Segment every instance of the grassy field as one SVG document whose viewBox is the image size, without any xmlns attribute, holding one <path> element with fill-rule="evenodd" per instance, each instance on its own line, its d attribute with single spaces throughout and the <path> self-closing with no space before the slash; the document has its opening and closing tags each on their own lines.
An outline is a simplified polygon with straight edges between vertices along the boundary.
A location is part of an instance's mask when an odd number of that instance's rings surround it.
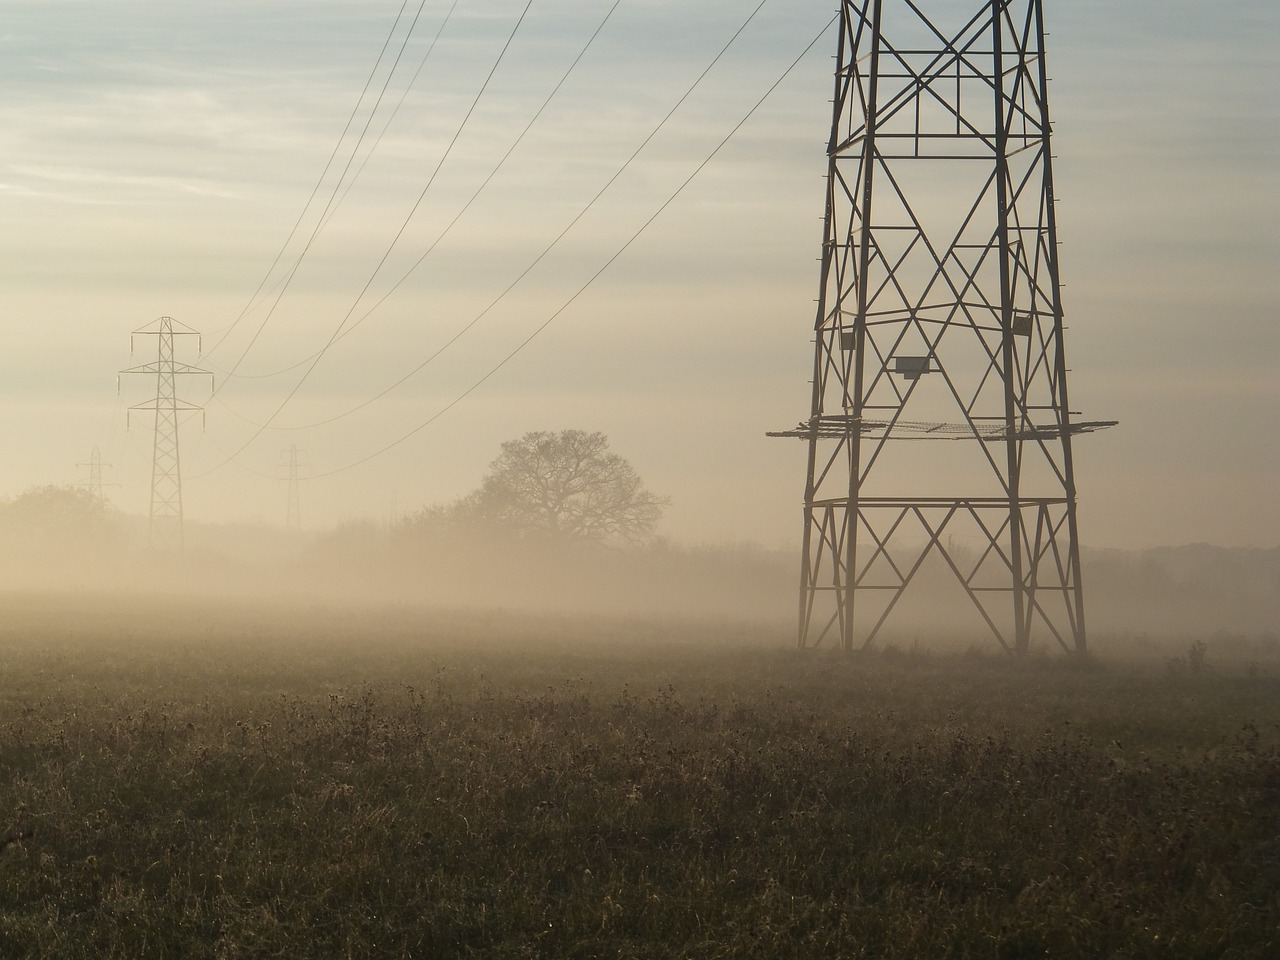
<svg viewBox="0 0 1280 960">
<path fill-rule="evenodd" d="M 221 957 L 877 957 L 1280 957 L 1280 680 L 1271 661 L 1222 661 L 1211 643 L 1197 656 L 1074 663 L 1063 657 L 885 650 L 855 657 L 793 650 L 784 628 L 727 623 L 554 618 L 453 612 L 293 610 L 137 601 L 117 608 L 60 597 L 8 598 L 0 639 L 0 957 Z"/>
</svg>

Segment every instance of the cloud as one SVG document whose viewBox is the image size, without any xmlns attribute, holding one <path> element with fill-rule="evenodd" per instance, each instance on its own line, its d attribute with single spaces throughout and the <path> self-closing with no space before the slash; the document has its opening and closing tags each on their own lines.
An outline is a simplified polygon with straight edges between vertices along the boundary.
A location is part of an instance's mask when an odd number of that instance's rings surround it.
<svg viewBox="0 0 1280 960">
<path fill-rule="evenodd" d="M 7 168 L 15 175 L 42 182 L 94 187 L 92 195 L 80 194 L 60 194 L 76 202 L 107 203 L 124 201 L 106 199 L 114 190 L 104 191 L 100 188 L 117 188 L 149 194 L 158 193 L 180 193 L 213 198 L 232 198 L 239 194 L 206 181 L 196 181 L 170 177 L 123 174 L 100 170 L 74 167 L 41 165 L 29 166 L 18 164 Z M 45 193 L 46 197 L 57 195 Z"/>
</svg>

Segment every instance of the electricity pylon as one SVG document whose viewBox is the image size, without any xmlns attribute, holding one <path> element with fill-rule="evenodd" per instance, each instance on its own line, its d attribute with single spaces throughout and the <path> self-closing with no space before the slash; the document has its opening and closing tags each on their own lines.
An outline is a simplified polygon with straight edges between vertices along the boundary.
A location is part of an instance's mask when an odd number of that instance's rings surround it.
<svg viewBox="0 0 1280 960">
<path fill-rule="evenodd" d="M 96 445 L 92 450 L 89 460 L 78 463 L 77 467 L 88 468 L 89 474 L 86 480 L 77 481 L 76 486 L 87 488 L 91 499 L 95 506 L 101 507 L 105 504 L 103 474 L 103 468 L 113 466 L 109 464 L 103 463 L 99 449 Z"/>
<path fill-rule="evenodd" d="M 1075 653 L 1087 650 L 1071 437 L 1112 423 L 1075 421 L 1068 405 L 1041 1 L 1030 0 L 948 3 L 924 0 L 841 0 L 810 418 L 775 435 L 808 441 L 799 635 L 802 648 L 832 638 L 848 651 L 872 642 L 928 559 L 955 577 L 988 630 L 1007 651 L 1025 652 L 1036 629 Z"/>
<path fill-rule="evenodd" d="M 301 456 L 305 456 L 305 452 L 299 450 L 296 445 L 292 445 L 287 452 L 288 461 L 281 469 L 287 470 L 287 485 L 286 530 L 297 532 L 301 530 L 300 515 L 300 480 L 309 474 L 310 468 L 301 461 Z"/>
<path fill-rule="evenodd" d="M 183 413 L 203 411 L 203 407 L 178 398 L 176 392 L 176 377 L 188 375 L 207 375 L 213 383 L 212 372 L 175 361 L 175 337 L 191 335 L 199 337 L 198 332 L 166 315 L 131 333 L 131 356 L 136 336 L 153 336 L 157 337 L 157 361 L 121 370 L 119 374 L 150 374 L 156 377 L 156 393 L 154 398 L 128 408 L 130 414 L 136 410 L 154 411 L 153 465 L 149 533 L 152 548 L 181 551 L 184 543 L 179 441 L 179 419 Z"/>
</svg>

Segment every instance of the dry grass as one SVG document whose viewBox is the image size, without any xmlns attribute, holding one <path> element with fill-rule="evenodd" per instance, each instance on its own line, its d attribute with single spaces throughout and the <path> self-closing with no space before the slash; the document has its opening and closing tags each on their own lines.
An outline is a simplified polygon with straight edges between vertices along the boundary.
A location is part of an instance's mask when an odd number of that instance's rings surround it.
<svg viewBox="0 0 1280 960">
<path fill-rule="evenodd" d="M 171 606 L 138 627 L 136 613 L 17 604 L 2 642 L 6 677 L 0 714 L 0 955 L 7 957 L 1023 957 L 1276 957 L 1280 948 L 1280 684 L 1255 671 L 1214 669 L 1212 645 L 1199 672 L 1171 672 L 1163 665 L 1074 667 L 1064 660 L 884 653 L 852 659 L 794 653 L 769 631 L 746 626 L 450 616 L 233 611 Z"/>
</svg>

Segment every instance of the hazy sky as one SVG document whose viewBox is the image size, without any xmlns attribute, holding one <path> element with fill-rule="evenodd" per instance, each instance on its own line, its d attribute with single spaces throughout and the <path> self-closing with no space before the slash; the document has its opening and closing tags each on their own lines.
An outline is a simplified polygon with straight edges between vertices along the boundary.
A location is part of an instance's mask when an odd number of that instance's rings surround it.
<svg viewBox="0 0 1280 960">
<path fill-rule="evenodd" d="M 401 0 L 114 0 L 0 0 L 0 176 L 3 345 L 0 349 L 0 495 L 86 476 L 76 465 L 101 446 L 118 507 L 147 512 L 152 432 L 144 414 L 126 431 L 125 406 L 147 400 L 154 383 L 128 377 L 117 395 L 116 370 L 153 359 L 153 340 L 129 355 L 129 332 L 167 314 L 204 333 L 205 359 L 184 342 L 179 358 L 217 372 L 218 393 L 182 433 L 187 516 L 197 520 L 285 520 L 284 451 L 296 443 L 317 476 L 303 487 L 303 525 L 391 515 L 473 489 L 502 441 L 535 429 L 602 429 L 656 491 L 673 496 L 665 531 L 681 540 L 799 542 L 804 445 L 763 436 L 807 416 L 834 34 L 829 31 L 721 152 L 595 283 L 566 304 L 675 192 L 823 29 L 834 3 L 770 0 L 680 109 L 547 257 L 444 353 L 382 399 L 349 412 L 411 371 L 481 313 L 607 184 L 739 27 L 759 0 L 623 0 L 571 77 L 480 197 L 395 293 L 368 312 L 430 247 L 511 145 L 609 10 L 614 0 L 535 0 L 446 161 L 439 164 L 528 0 L 461 0 L 440 32 L 453 0 L 428 0 L 351 172 L 359 168 L 438 30 L 439 39 L 386 133 L 268 316 L 275 293 L 242 315 L 307 203 L 401 7 Z M 1196 541 L 1263 546 L 1280 544 L 1280 407 L 1277 266 L 1280 262 L 1280 18 L 1273 0 L 1218 5 L 1188 0 L 1045 0 L 1072 404 L 1087 419 L 1120 419 L 1121 426 L 1075 444 L 1085 544 L 1142 546 Z M 294 263 L 355 142 L 351 133 L 267 289 Z M 358 466 L 453 403 L 562 307 L 531 343 L 463 400 L 396 446 Z M 369 317 L 336 342 L 266 430 L 259 431 L 342 323 Z M 188 378 L 180 393 L 195 403 L 209 399 L 207 379 Z"/>
</svg>

